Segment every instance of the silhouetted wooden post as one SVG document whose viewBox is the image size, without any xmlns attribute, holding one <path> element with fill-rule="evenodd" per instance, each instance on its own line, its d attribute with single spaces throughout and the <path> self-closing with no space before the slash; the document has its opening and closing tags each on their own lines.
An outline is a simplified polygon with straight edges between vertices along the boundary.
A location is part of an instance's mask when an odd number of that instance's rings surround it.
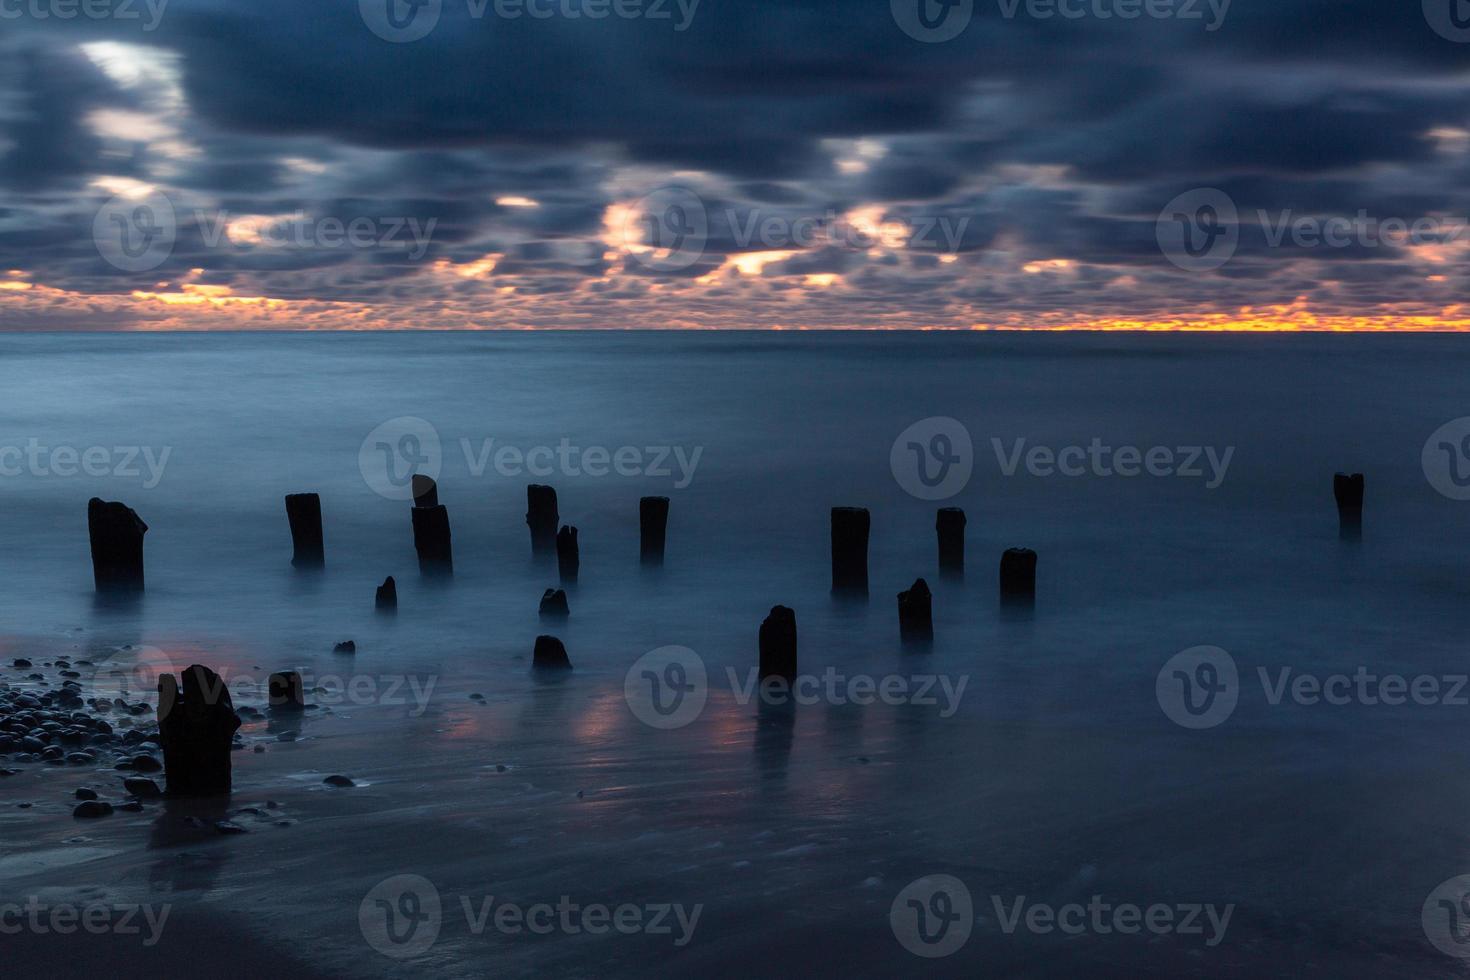
<svg viewBox="0 0 1470 980">
<path fill-rule="evenodd" d="M 788 607 L 776 606 L 762 623 L 759 632 L 759 674 L 762 681 L 767 677 L 780 677 L 792 683 L 797 675 L 798 636 L 794 611 Z"/>
<path fill-rule="evenodd" d="M 671 500 L 667 497 L 649 496 L 640 499 L 640 527 L 641 533 L 640 550 L 641 562 L 646 565 L 662 565 L 664 560 L 667 522 Z"/>
<path fill-rule="evenodd" d="M 287 494 L 285 502 L 294 548 L 292 565 L 299 568 L 318 568 L 324 566 L 324 546 L 321 505 L 319 495 L 314 493 Z"/>
<path fill-rule="evenodd" d="M 555 550 L 559 521 L 559 515 L 556 491 L 551 486 L 537 485 L 529 485 L 527 489 L 528 508 L 526 522 L 530 529 L 533 554 L 548 555 Z"/>
<path fill-rule="evenodd" d="M 868 545 L 870 525 L 870 514 L 865 508 L 835 507 L 831 512 L 832 585 L 833 592 L 867 596 L 868 590 Z"/>
<path fill-rule="evenodd" d="M 305 706 L 303 681 L 300 674 L 294 671 L 285 671 L 271 674 L 268 679 L 268 706 L 271 710 L 287 712 L 304 710 Z"/>
<path fill-rule="evenodd" d="M 547 635 L 537 636 L 533 654 L 533 669 L 544 670 L 564 670 L 572 668 L 567 652 L 563 644 L 558 638 Z"/>
<path fill-rule="evenodd" d="M 932 642 L 933 636 L 932 613 L 932 595 L 924 579 L 919 578 L 910 589 L 897 595 L 901 642 L 908 644 L 926 644 Z"/>
<path fill-rule="evenodd" d="M 438 503 L 437 487 L 432 479 L 416 475 L 413 479 L 415 499 L 412 515 L 415 545 L 421 574 L 425 576 L 452 576 L 453 568 L 451 534 L 446 508 Z"/>
<path fill-rule="evenodd" d="M 565 526 L 557 533 L 555 541 L 560 579 L 564 584 L 577 581 L 579 570 L 579 558 L 578 531 L 576 527 Z"/>
<path fill-rule="evenodd" d="M 160 742 L 163 750 L 167 791 L 170 796 L 210 796 L 230 793 L 231 787 L 231 741 L 242 722 L 234 710 L 228 689 L 218 674 L 200 665 L 192 665 L 183 672 L 183 692 L 172 674 L 162 674 L 159 683 L 158 719 Z"/>
<path fill-rule="evenodd" d="M 1012 548 L 1003 553 L 1000 565 L 1000 589 L 1002 598 L 1009 601 L 1025 603 L 1034 601 L 1036 572 L 1038 557 L 1034 551 L 1028 549 Z"/>
<path fill-rule="evenodd" d="M 941 573 L 948 576 L 962 576 L 964 571 L 966 515 L 961 508 L 940 508 L 937 513 L 936 526 L 938 541 L 939 568 Z"/>
<path fill-rule="evenodd" d="M 118 502 L 106 502 L 93 497 L 88 503 L 88 522 L 95 588 L 100 593 L 139 593 L 144 591 L 145 585 L 143 554 L 144 536 L 149 528 L 133 510 Z"/>
<path fill-rule="evenodd" d="M 382 611 L 396 611 L 398 602 L 397 597 L 396 582 L 393 576 L 388 576 L 383 584 L 377 588 L 375 596 L 375 609 Z"/>
<path fill-rule="evenodd" d="M 565 618 L 569 616 L 569 606 L 566 591 L 547 588 L 539 604 L 538 615 L 544 618 Z"/>
<path fill-rule="evenodd" d="M 1364 476 L 1360 474 L 1349 474 L 1337 473 L 1334 477 L 1334 492 L 1340 519 L 1340 537 L 1354 539 L 1361 536 L 1362 528 L 1362 511 L 1364 496 Z"/>
</svg>

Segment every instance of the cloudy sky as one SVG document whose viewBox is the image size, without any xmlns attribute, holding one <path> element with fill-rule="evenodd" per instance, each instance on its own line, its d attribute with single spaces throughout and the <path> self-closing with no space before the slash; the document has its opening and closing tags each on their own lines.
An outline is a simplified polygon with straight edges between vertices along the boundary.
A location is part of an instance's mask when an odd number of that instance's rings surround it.
<svg viewBox="0 0 1470 980">
<path fill-rule="evenodd" d="M 329 328 L 929 328 L 1060 327 L 1417 329 L 1470 327 L 1464 296 L 1470 234 L 1470 3 L 1456 0 L 670 0 L 0 0 L 0 329 Z"/>
</svg>

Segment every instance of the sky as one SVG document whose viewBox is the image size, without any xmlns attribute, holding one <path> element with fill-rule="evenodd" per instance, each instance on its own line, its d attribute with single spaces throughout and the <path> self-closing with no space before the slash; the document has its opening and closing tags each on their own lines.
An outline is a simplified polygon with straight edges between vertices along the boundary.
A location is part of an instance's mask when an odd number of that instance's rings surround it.
<svg viewBox="0 0 1470 980">
<path fill-rule="evenodd" d="M 1470 329 L 1463 301 L 1470 244 L 1470 3 L 1462 0 L 228 0 L 0 0 L 0 330 L 548 328 L 971 329 Z"/>
</svg>

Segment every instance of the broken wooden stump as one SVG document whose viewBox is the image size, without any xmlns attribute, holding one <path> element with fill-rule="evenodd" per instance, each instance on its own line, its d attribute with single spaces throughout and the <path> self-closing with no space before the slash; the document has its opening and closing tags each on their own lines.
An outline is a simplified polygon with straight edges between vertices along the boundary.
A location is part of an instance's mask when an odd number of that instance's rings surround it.
<svg viewBox="0 0 1470 980">
<path fill-rule="evenodd" d="M 781 677 L 790 683 L 797 677 L 797 653 L 798 639 L 795 615 L 792 609 L 779 605 L 773 608 L 759 629 L 759 675 L 762 680 L 768 677 Z"/>
<path fill-rule="evenodd" d="M 964 569 L 966 515 L 961 508 L 940 508 L 937 513 L 936 524 L 938 544 L 939 569 L 942 575 L 959 577 L 963 575 Z"/>
<path fill-rule="evenodd" d="M 577 527 L 565 526 L 557 533 L 555 541 L 560 579 L 564 584 L 576 582 L 580 565 Z"/>
<path fill-rule="evenodd" d="M 540 670 L 567 670 L 572 668 L 564 645 L 558 638 L 547 635 L 537 636 L 533 654 L 533 669 Z"/>
<path fill-rule="evenodd" d="M 294 551 L 292 565 L 298 568 L 319 568 L 324 566 L 324 544 L 320 496 L 316 493 L 287 494 L 285 502 L 293 543 Z"/>
<path fill-rule="evenodd" d="M 377 588 L 375 596 L 375 608 L 380 611 L 397 611 L 397 597 L 396 582 L 393 576 L 388 576 L 383 584 Z"/>
<path fill-rule="evenodd" d="M 640 554 L 641 564 L 655 566 L 663 565 L 664 560 L 667 523 L 670 505 L 670 498 L 652 496 L 640 498 Z"/>
<path fill-rule="evenodd" d="M 432 479 L 416 475 L 413 479 L 415 498 L 412 514 L 414 537 L 421 575 L 428 577 L 452 576 L 453 568 L 451 534 L 446 508 L 438 502 L 437 486 Z"/>
<path fill-rule="evenodd" d="M 217 673 L 201 665 L 192 665 L 183 672 L 182 691 L 172 673 L 162 675 L 159 682 L 158 721 L 168 796 L 191 797 L 227 794 L 231 791 L 231 742 L 242 721 L 235 712 L 227 686 Z"/>
<path fill-rule="evenodd" d="M 1038 558 L 1036 552 L 1029 549 L 1012 548 L 1003 553 L 1000 566 L 1000 590 L 1003 600 L 1019 603 L 1029 603 L 1034 601 L 1036 572 Z"/>
<path fill-rule="evenodd" d="M 106 502 L 93 497 L 88 503 L 88 525 L 96 591 L 100 593 L 142 593 L 145 587 L 143 552 L 144 536 L 149 528 L 130 507 L 118 502 Z"/>
<path fill-rule="evenodd" d="M 533 555 L 550 555 L 555 549 L 560 516 L 558 510 L 557 496 L 554 488 L 542 485 L 529 485 L 527 489 L 528 508 L 526 522 L 530 529 Z"/>
<path fill-rule="evenodd" d="M 870 514 L 865 508 L 833 507 L 831 514 L 832 589 L 834 593 L 866 596 L 868 592 L 868 545 L 870 526 Z"/>
<path fill-rule="evenodd" d="M 569 606 L 566 591 L 548 588 L 540 601 L 538 613 L 542 618 L 565 618 L 569 616 Z"/>
<path fill-rule="evenodd" d="M 1334 477 L 1334 492 L 1340 520 L 1340 536 L 1345 539 L 1355 539 L 1361 537 L 1362 529 L 1362 510 L 1364 498 L 1364 474 L 1351 474 L 1337 473 Z"/>
<path fill-rule="evenodd" d="M 268 679 L 268 706 L 272 711 L 291 712 L 304 710 L 305 706 L 303 681 L 301 675 L 294 671 L 284 671 L 271 674 Z"/>
<path fill-rule="evenodd" d="M 905 644 L 922 645 L 931 643 L 933 639 L 932 610 L 932 594 L 924 579 L 919 578 L 908 591 L 902 592 L 897 595 L 901 642 Z"/>
</svg>

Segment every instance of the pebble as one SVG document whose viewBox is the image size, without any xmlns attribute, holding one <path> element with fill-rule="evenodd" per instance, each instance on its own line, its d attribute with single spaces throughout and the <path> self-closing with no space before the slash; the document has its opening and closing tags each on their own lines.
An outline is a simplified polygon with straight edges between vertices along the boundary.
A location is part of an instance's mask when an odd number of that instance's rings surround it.
<svg viewBox="0 0 1470 980">
<path fill-rule="evenodd" d="M 75 790 L 75 798 L 80 801 L 93 801 L 99 799 L 96 791 L 86 788 L 79 788 Z"/>
<path fill-rule="evenodd" d="M 111 815 L 114 811 L 111 804 L 94 800 L 79 803 L 73 810 L 73 817 L 78 818 L 97 818 Z"/>
<path fill-rule="evenodd" d="M 13 660 L 13 666 L 18 669 L 27 669 L 32 667 L 33 665 L 31 661 L 23 658 Z"/>
<path fill-rule="evenodd" d="M 142 777 L 131 777 L 123 780 L 124 789 L 131 795 L 140 799 L 158 799 L 162 797 L 162 791 L 154 780 Z"/>
<path fill-rule="evenodd" d="M 327 776 L 323 781 L 324 784 L 336 787 L 353 787 L 356 785 L 353 780 L 345 776 L 338 774 Z"/>
<path fill-rule="evenodd" d="M 217 832 L 223 835 L 231 835 L 248 833 L 245 827 L 231 821 L 224 820 L 215 822 L 214 828 Z"/>
<path fill-rule="evenodd" d="M 151 756 L 144 754 L 139 754 L 132 758 L 132 766 L 135 771 L 146 773 L 153 773 L 161 771 L 163 767 L 158 761 Z"/>
<path fill-rule="evenodd" d="M 334 646 L 334 653 L 347 654 L 356 654 L 356 646 L 355 641 L 349 640 L 338 643 Z"/>
</svg>

